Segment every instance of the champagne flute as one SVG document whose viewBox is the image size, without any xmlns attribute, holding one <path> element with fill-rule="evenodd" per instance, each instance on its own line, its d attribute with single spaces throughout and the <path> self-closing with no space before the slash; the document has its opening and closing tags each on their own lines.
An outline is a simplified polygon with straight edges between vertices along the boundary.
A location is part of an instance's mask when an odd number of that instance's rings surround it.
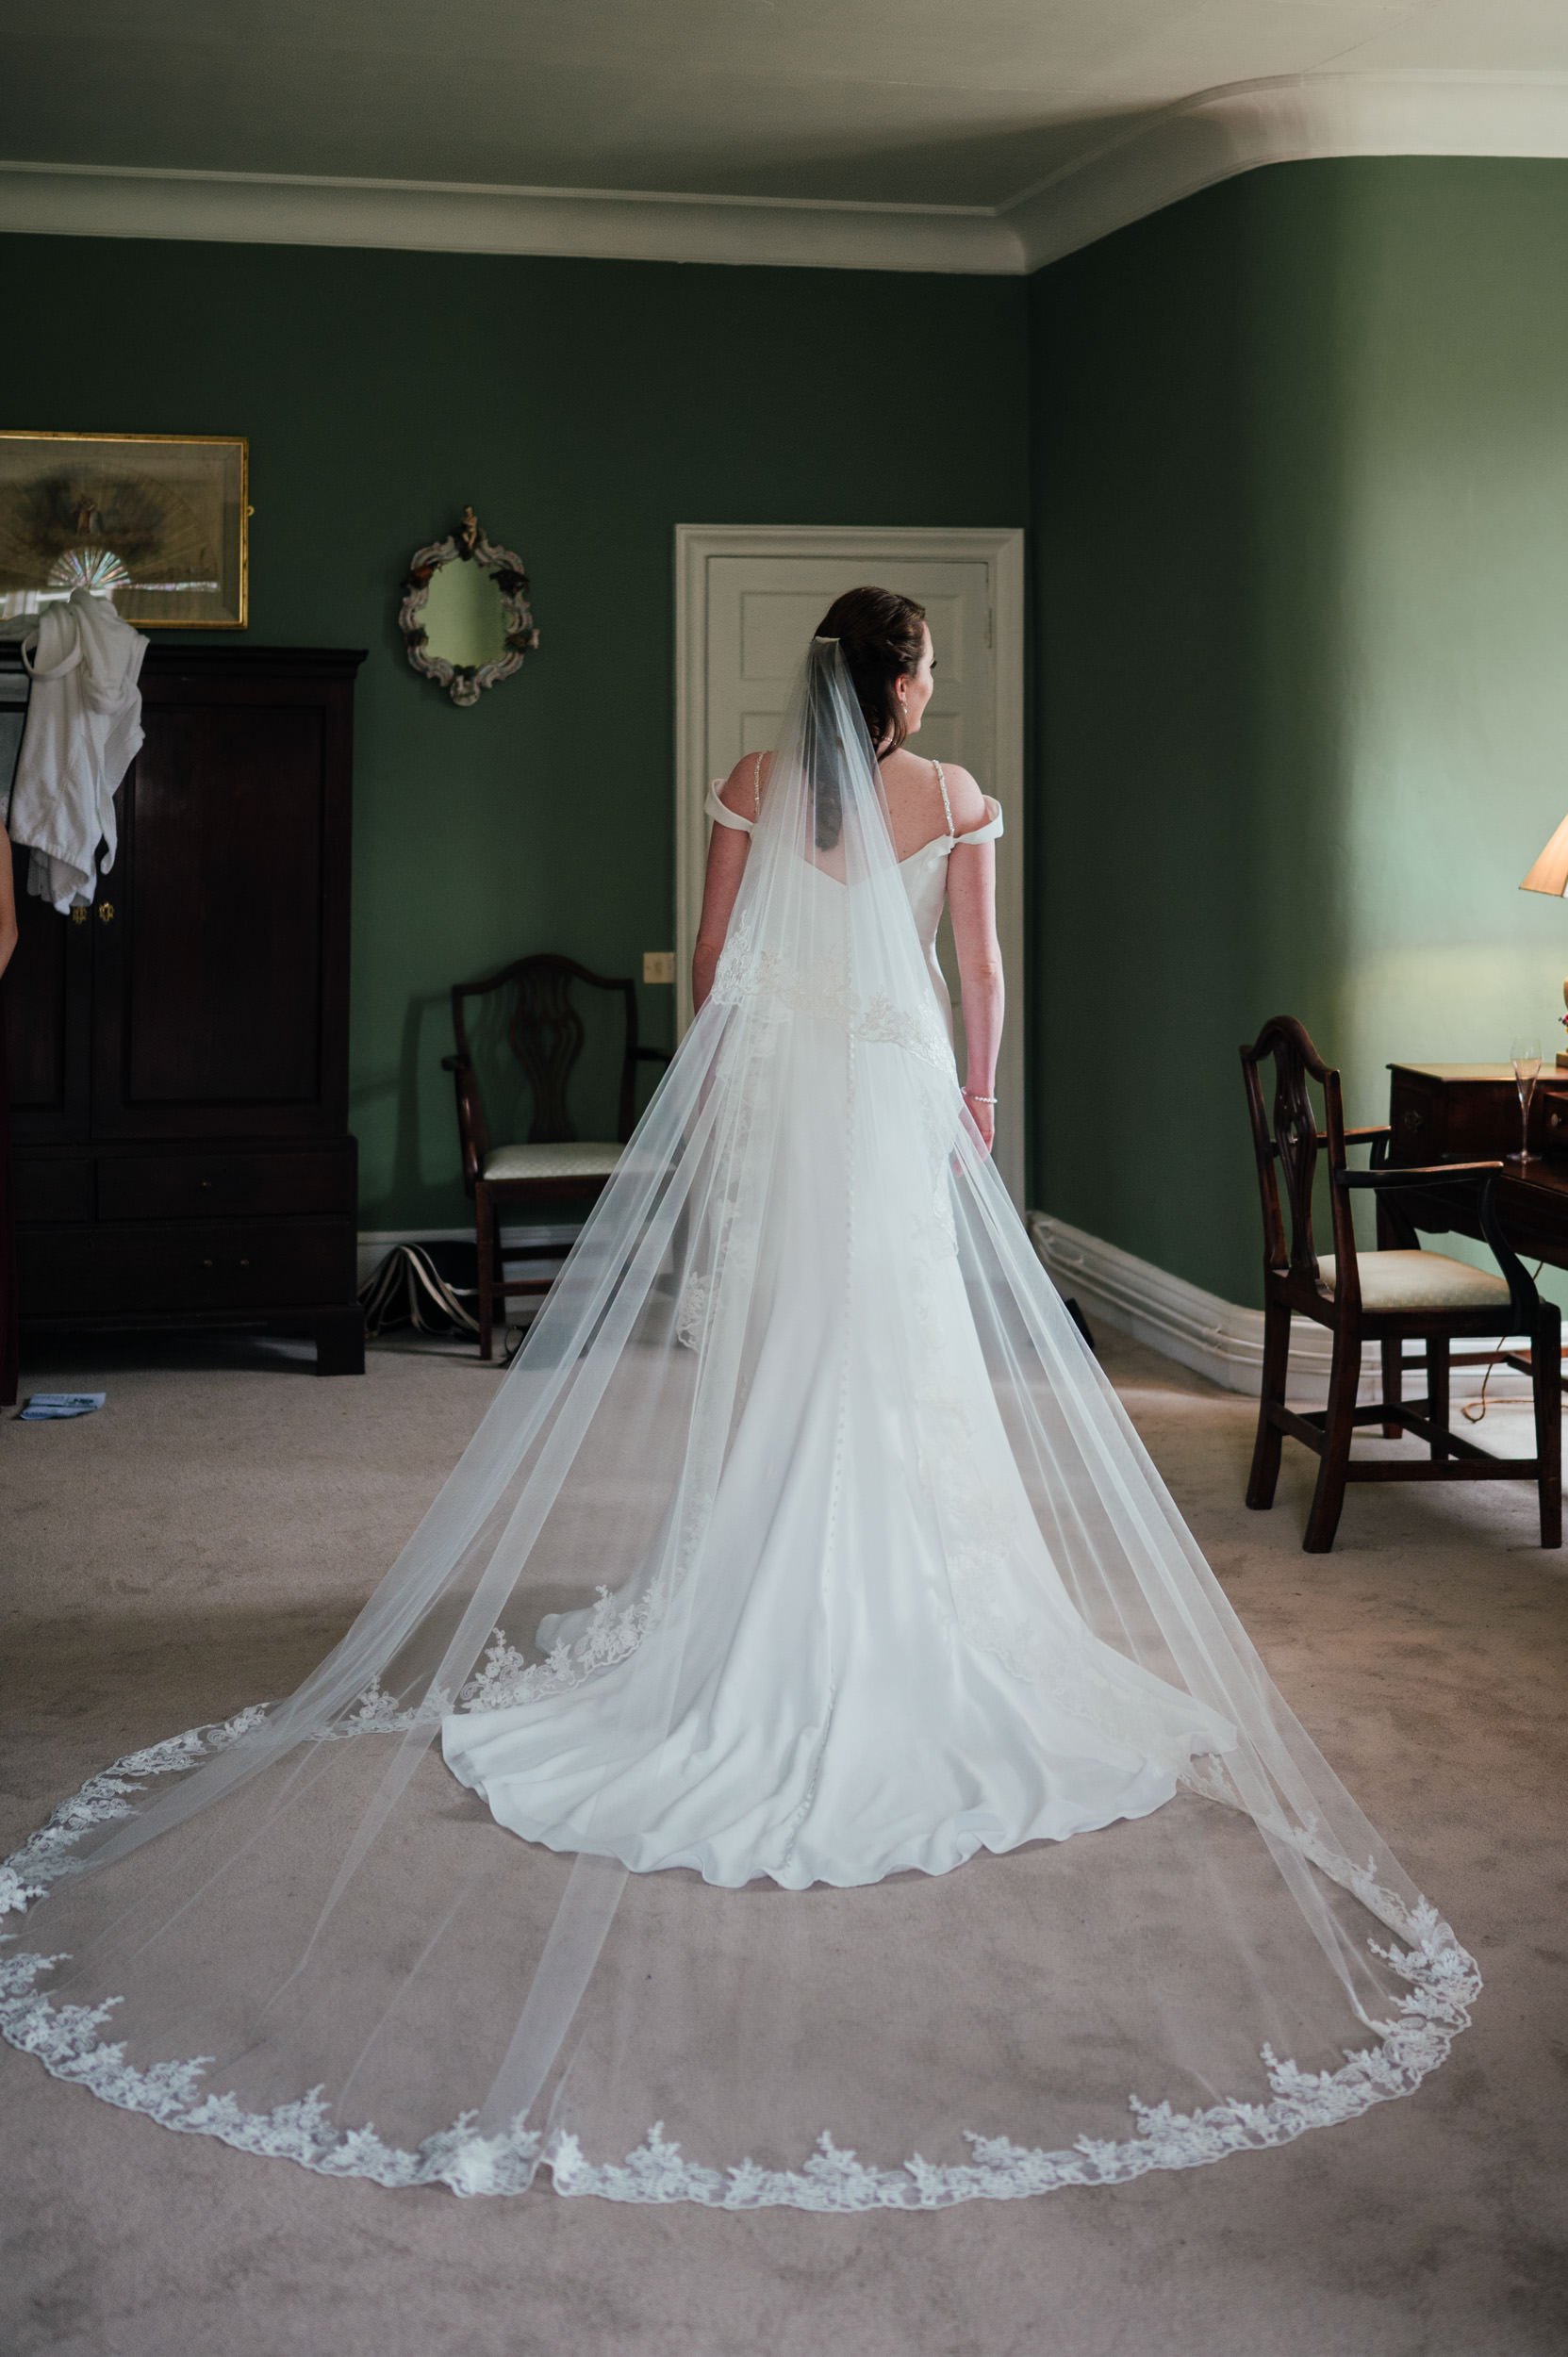
<svg viewBox="0 0 1568 2357">
<path fill-rule="evenodd" d="M 1514 1039 L 1510 1047 L 1510 1056 L 1521 1105 L 1522 1122 L 1521 1148 L 1517 1155 L 1509 1155 L 1506 1160 L 1525 1163 L 1540 1158 L 1531 1154 L 1528 1147 L 1528 1124 L 1530 1104 L 1541 1065 L 1542 1056 L 1539 1040 L 1523 1037 Z"/>
</svg>

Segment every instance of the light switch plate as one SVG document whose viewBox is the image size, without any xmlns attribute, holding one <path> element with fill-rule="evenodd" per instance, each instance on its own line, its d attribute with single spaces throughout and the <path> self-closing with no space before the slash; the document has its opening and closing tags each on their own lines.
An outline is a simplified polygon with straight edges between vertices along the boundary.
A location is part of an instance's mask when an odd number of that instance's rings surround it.
<svg viewBox="0 0 1568 2357">
<path fill-rule="evenodd" d="M 642 979 L 646 984 L 672 984 L 674 981 L 674 951 L 651 951 L 643 953 L 643 966 Z"/>
</svg>

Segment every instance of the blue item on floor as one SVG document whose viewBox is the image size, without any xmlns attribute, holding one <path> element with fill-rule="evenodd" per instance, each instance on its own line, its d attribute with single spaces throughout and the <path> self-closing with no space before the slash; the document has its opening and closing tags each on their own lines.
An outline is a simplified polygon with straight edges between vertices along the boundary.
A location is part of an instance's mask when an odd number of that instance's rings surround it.
<svg viewBox="0 0 1568 2357">
<path fill-rule="evenodd" d="M 59 1420 L 84 1415 L 94 1411 L 105 1404 L 107 1393 L 39 1393 L 29 1395 L 19 1414 L 18 1421 Z"/>
</svg>

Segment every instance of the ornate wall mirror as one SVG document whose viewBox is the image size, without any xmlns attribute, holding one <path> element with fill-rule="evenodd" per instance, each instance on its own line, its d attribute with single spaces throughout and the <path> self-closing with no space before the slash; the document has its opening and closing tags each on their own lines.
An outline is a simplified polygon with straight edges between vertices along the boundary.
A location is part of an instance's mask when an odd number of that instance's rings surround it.
<svg viewBox="0 0 1568 2357">
<path fill-rule="evenodd" d="M 487 540 L 471 505 L 464 508 L 461 525 L 444 540 L 418 549 L 411 561 L 398 615 L 412 668 L 444 686 L 459 706 L 477 703 L 481 691 L 512 675 L 538 644 L 539 634 L 532 614 L 528 580 L 520 556 Z"/>
</svg>

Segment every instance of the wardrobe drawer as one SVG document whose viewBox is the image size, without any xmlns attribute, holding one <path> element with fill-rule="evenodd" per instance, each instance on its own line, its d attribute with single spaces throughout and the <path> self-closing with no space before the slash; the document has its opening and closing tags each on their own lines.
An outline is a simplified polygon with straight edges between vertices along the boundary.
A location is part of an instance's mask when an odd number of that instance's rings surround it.
<svg viewBox="0 0 1568 2357">
<path fill-rule="evenodd" d="M 93 1214 L 93 1164 L 88 1158 L 30 1155 L 24 1149 L 13 1149 L 12 1165 L 16 1219 L 24 1223 L 90 1221 Z"/>
<path fill-rule="evenodd" d="M 238 1222 L 163 1228 L 148 1225 L 20 1230 L 17 1236 L 19 1297 L 24 1317 L 330 1306 L 352 1303 L 355 1294 L 355 1231 L 350 1222 Z"/>
<path fill-rule="evenodd" d="M 98 1162 L 97 1199 L 99 1217 L 109 1220 L 210 1219 L 253 1213 L 289 1215 L 354 1211 L 355 1205 L 355 1156 L 351 1147 L 324 1151 L 211 1152 L 169 1152 L 103 1157 Z"/>
</svg>

